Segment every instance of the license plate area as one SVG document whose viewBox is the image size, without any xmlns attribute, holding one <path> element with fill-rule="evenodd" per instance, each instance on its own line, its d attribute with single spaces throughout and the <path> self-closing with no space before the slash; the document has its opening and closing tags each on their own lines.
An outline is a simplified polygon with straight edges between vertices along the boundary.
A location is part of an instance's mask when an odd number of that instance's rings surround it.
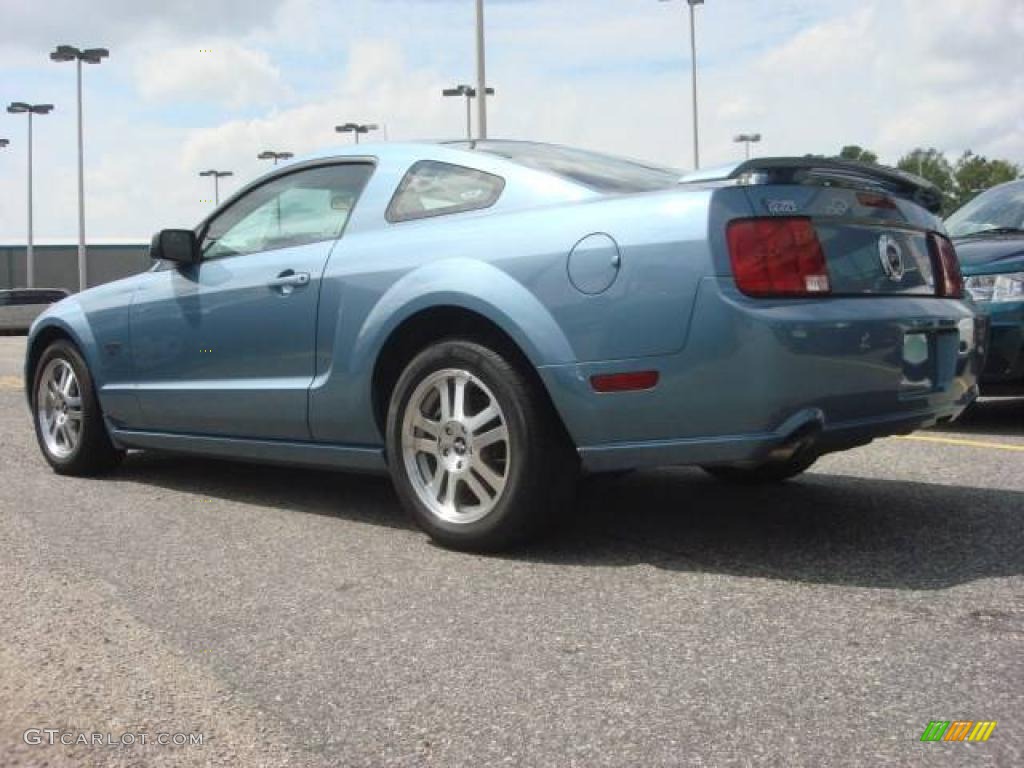
<svg viewBox="0 0 1024 768">
<path fill-rule="evenodd" d="M 956 361 L 960 342 L 959 331 L 914 331 L 904 333 L 902 356 L 902 376 L 900 386 L 900 395 L 905 398 L 925 395 L 945 390 L 951 383 L 955 375 Z"/>
</svg>

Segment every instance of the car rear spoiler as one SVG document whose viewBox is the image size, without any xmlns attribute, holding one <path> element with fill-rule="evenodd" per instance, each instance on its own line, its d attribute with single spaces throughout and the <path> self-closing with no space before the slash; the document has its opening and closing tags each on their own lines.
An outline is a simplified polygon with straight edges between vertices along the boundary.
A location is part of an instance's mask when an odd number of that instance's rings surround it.
<svg viewBox="0 0 1024 768">
<path fill-rule="evenodd" d="M 756 158 L 738 164 L 687 175 L 679 183 L 695 183 L 732 180 L 742 184 L 801 184 L 868 188 L 912 201 L 935 214 L 942 212 L 943 194 L 937 187 L 921 177 L 893 168 L 863 162 L 815 157 L 788 158 Z"/>
</svg>

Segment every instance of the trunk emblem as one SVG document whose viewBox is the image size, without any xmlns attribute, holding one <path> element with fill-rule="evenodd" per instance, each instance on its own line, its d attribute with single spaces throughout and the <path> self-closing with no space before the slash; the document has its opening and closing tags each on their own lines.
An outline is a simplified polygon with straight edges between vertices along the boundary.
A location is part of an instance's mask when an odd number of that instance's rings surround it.
<svg viewBox="0 0 1024 768">
<path fill-rule="evenodd" d="M 902 280 L 905 270 L 902 248 L 896 240 L 889 235 L 881 235 L 878 246 L 880 261 L 884 271 L 888 278 L 894 282 L 898 282 Z"/>
</svg>

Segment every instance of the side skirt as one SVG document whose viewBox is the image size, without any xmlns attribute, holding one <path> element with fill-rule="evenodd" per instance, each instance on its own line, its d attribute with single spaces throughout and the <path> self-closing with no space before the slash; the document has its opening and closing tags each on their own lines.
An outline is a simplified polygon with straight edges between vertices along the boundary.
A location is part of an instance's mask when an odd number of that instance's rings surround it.
<svg viewBox="0 0 1024 768">
<path fill-rule="evenodd" d="M 156 450 L 237 460 L 372 473 L 385 473 L 387 469 L 383 447 L 334 445 L 301 442 L 206 436 L 118 429 L 110 429 L 111 438 L 119 447 Z"/>
</svg>

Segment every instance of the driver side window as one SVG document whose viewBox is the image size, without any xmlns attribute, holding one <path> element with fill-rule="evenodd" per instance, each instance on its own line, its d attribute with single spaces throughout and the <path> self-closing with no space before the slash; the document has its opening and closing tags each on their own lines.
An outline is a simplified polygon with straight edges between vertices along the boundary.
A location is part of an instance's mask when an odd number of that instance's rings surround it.
<svg viewBox="0 0 1024 768">
<path fill-rule="evenodd" d="M 251 191 L 216 217 L 207 227 L 201 245 L 204 260 L 255 253 L 336 239 L 342 232 L 353 208 L 372 171 L 372 165 L 363 163 L 332 165 L 300 171 L 279 177 Z"/>
</svg>

